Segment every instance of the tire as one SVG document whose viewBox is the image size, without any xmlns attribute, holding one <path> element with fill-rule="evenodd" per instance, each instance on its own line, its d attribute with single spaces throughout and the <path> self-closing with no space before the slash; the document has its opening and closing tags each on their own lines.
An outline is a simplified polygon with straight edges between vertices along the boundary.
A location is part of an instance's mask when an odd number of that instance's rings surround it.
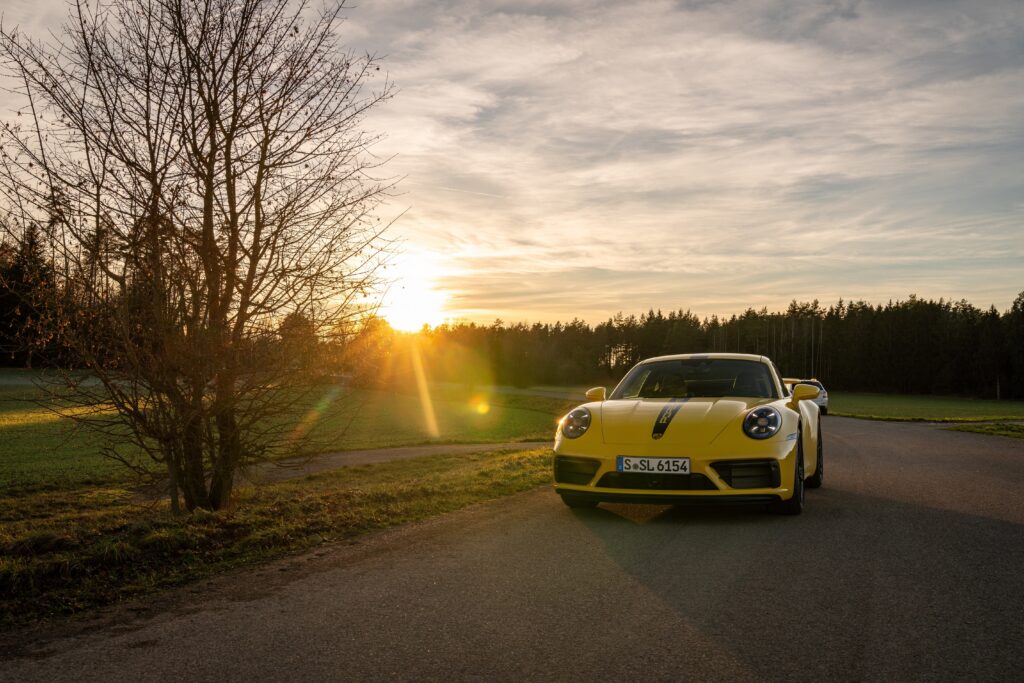
<svg viewBox="0 0 1024 683">
<path fill-rule="evenodd" d="M 817 450 L 816 461 L 816 469 L 815 474 L 805 480 L 806 486 L 810 488 L 820 488 L 823 484 L 824 469 L 823 468 L 823 445 L 820 422 L 818 428 Z"/>
<path fill-rule="evenodd" d="M 573 509 L 584 509 L 593 508 L 598 505 L 598 501 L 591 499 L 570 494 L 559 494 L 564 504 Z"/>
<path fill-rule="evenodd" d="M 794 486 L 794 490 L 792 495 L 789 499 L 777 502 L 773 506 L 773 510 L 779 514 L 792 515 L 798 515 L 802 513 L 805 501 L 805 490 L 803 456 L 803 440 L 802 436 L 798 442 L 797 455 L 795 459 Z"/>
</svg>

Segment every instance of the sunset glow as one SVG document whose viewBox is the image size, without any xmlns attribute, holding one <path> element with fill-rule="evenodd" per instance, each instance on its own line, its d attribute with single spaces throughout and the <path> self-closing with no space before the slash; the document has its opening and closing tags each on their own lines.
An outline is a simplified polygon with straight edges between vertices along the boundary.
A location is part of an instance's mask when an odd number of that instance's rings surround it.
<svg viewBox="0 0 1024 683">
<path fill-rule="evenodd" d="M 382 135 L 372 154 L 387 160 L 384 176 L 399 178 L 396 196 L 381 209 L 383 220 L 396 219 L 389 236 L 404 245 L 382 313 L 393 327 L 407 331 L 453 319 L 480 323 L 585 320 L 595 323 L 621 312 L 688 309 L 700 316 L 739 314 L 749 308 L 784 309 L 790 301 L 887 300 L 913 294 L 1008 308 L 1024 282 L 1024 181 L 1020 171 L 1024 150 L 1024 4 L 1014 0 L 919 2 L 820 2 L 816 0 L 707 2 L 573 0 L 514 4 L 453 0 L 447 3 L 370 2 L 349 8 L 343 38 L 354 49 L 384 55 L 383 72 L 398 85 L 398 95 L 366 118 L 367 132 Z M 37 37 L 59 28 L 66 4 L 58 0 L 4 0 L 3 21 Z"/>
<path fill-rule="evenodd" d="M 425 252 L 401 254 L 388 264 L 387 275 L 391 285 L 385 296 L 380 313 L 394 329 L 409 332 L 417 331 L 425 325 L 436 326 L 444 322 L 446 318 L 445 306 L 447 301 L 447 294 L 437 288 L 435 276 L 439 268 L 439 259 L 433 254 Z"/>
</svg>

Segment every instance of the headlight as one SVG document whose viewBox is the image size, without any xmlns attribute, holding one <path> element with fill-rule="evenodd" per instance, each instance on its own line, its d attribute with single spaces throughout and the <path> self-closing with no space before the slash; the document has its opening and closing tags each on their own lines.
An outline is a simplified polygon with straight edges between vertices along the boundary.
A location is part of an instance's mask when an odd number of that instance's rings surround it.
<svg viewBox="0 0 1024 683">
<path fill-rule="evenodd" d="M 747 436 L 756 439 L 767 439 L 774 435 L 779 431 L 782 421 L 781 416 L 776 409 L 769 407 L 762 407 L 753 410 L 747 415 L 744 421 L 743 428 Z"/>
<path fill-rule="evenodd" d="M 573 410 L 563 419 L 561 428 L 564 436 L 571 439 L 577 438 L 583 435 L 587 430 L 591 423 L 591 412 L 586 408 L 578 408 Z"/>
</svg>

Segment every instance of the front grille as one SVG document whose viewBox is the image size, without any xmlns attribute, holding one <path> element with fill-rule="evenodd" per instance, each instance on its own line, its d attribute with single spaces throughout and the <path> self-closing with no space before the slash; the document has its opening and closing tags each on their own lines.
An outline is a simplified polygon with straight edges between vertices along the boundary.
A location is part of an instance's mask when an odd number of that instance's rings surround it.
<svg viewBox="0 0 1024 683">
<path fill-rule="evenodd" d="M 662 490 L 719 490 L 707 477 L 701 474 L 691 474 L 687 475 L 675 474 L 668 475 L 631 472 L 608 472 L 598 481 L 597 486 L 607 488 Z"/>
<path fill-rule="evenodd" d="M 767 488 L 778 488 L 780 484 L 780 474 L 778 460 L 738 460 L 716 462 L 712 466 L 720 478 L 730 487 L 736 489 Z"/>
<path fill-rule="evenodd" d="M 591 459 L 565 456 L 556 456 L 554 460 L 554 476 L 556 482 L 561 483 L 584 485 L 588 484 L 594 476 L 600 465 L 599 461 Z"/>
</svg>

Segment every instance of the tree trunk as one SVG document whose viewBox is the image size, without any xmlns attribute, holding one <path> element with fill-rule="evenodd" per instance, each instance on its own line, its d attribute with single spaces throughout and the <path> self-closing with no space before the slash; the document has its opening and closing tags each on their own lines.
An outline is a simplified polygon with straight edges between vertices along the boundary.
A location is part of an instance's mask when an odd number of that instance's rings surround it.
<svg viewBox="0 0 1024 683">
<path fill-rule="evenodd" d="M 237 425 L 233 411 L 228 410 L 217 416 L 217 422 L 219 437 L 219 458 L 214 468 L 210 486 L 210 502 L 213 509 L 221 509 L 229 501 L 233 486 L 234 474 L 241 460 L 241 445 L 238 432 Z"/>
<path fill-rule="evenodd" d="M 167 455 L 168 485 L 171 504 L 171 511 L 177 517 L 181 511 L 177 469 L 176 456 L 173 452 L 173 447 L 169 447 Z"/>
<path fill-rule="evenodd" d="M 187 507 L 190 512 L 196 508 L 212 509 L 206 486 L 202 437 L 202 426 L 198 421 L 192 420 L 185 425 L 183 461 L 184 469 L 184 478 L 182 482 L 182 488 L 185 493 Z"/>
</svg>

